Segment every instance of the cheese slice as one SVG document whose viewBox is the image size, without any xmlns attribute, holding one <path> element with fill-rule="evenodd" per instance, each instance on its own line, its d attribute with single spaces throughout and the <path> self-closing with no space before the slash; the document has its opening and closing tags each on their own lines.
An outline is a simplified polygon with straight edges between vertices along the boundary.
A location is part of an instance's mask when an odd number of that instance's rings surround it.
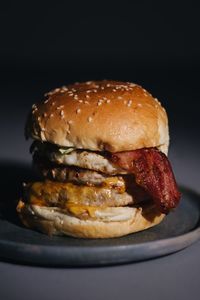
<svg viewBox="0 0 200 300">
<path fill-rule="evenodd" d="M 50 181 L 49 180 L 42 182 L 36 182 L 27 184 L 25 188 L 25 198 L 28 203 L 37 205 L 42 206 L 53 206 L 63 208 L 65 208 L 68 203 L 72 203 L 77 205 L 96 206 L 122 206 L 130 204 L 133 204 L 133 196 L 127 193 L 126 192 L 122 193 L 115 189 L 111 189 L 107 187 L 88 186 L 80 185 L 69 183 L 65 183 Z"/>
</svg>

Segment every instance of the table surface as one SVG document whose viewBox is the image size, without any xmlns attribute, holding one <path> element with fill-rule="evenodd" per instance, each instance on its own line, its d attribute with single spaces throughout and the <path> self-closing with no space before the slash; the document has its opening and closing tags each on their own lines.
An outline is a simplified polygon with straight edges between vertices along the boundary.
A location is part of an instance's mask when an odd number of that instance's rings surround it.
<svg viewBox="0 0 200 300">
<path fill-rule="evenodd" d="M 52 300 L 59 299 L 116 299 L 158 299 L 167 300 L 171 299 L 192 300 L 199 299 L 200 289 L 200 242 L 198 242 L 184 250 L 164 257 L 142 262 L 109 267 L 93 268 L 47 268 L 24 265 L 13 264 L 9 262 L 0 261 L 0 299 L 4 300 L 15 299 L 27 300 L 44 299 Z M 170 157 L 176 176 L 178 182 L 195 190 L 200 193 L 199 176 L 199 150 L 200 142 L 196 139 L 194 135 L 187 133 L 183 127 L 182 131 L 177 131 L 174 127 L 171 142 Z M 1 127 L 1 135 L 4 142 L 1 147 L 0 158 L 0 163 L 4 165 L 4 169 L 7 161 L 14 162 L 13 166 L 30 162 L 31 158 L 28 152 L 29 143 L 24 141 L 23 132 L 26 108 L 16 106 L 16 109 L 11 111 L 11 119 L 7 119 L 5 112 L 9 110 L 9 103 L 0 111 Z M 13 174 L 7 172 L 6 175 L 8 179 L 12 178 Z M 19 170 L 15 169 L 15 175 Z"/>
</svg>

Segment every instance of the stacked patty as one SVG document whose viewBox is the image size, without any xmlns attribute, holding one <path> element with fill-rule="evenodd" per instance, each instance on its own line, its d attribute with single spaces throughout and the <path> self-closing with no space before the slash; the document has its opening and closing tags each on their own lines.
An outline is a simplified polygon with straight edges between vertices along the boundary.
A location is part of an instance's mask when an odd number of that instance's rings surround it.
<svg viewBox="0 0 200 300">
<path fill-rule="evenodd" d="M 45 182 L 36 182 L 27 184 L 24 189 L 24 197 L 29 204 L 36 205 L 59 208 L 81 219 L 101 219 L 112 218 L 112 210 L 108 208 L 114 208 L 114 214 L 118 213 L 116 219 L 125 218 L 124 213 L 128 212 L 129 207 L 149 200 L 148 194 L 133 181 L 132 175 L 128 174 L 122 169 L 114 165 L 109 161 L 108 154 L 82 150 L 76 150 L 72 148 L 60 148 L 54 145 L 48 143 L 34 142 L 30 149 L 33 154 L 33 164 L 38 171 Z M 121 207 L 127 207 L 125 210 Z"/>
</svg>

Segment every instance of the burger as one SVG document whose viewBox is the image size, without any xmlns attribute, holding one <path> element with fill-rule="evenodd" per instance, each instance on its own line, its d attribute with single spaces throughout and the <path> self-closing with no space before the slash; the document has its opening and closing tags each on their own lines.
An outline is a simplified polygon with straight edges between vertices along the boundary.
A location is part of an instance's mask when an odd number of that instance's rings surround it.
<svg viewBox="0 0 200 300">
<path fill-rule="evenodd" d="M 27 137 L 34 139 L 31 149 L 33 157 L 33 164 L 39 173 L 41 178 L 36 182 L 25 183 L 23 190 L 23 195 L 17 206 L 17 211 L 21 220 L 26 227 L 38 230 L 49 235 L 65 235 L 82 238 L 113 238 L 144 230 L 160 223 L 168 213 L 178 205 L 180 198 L 180 194 L 167 156 L 169 141 L 167 113 L 159 101 L 139 85 L 127 82 L 105 81 L 91 81 L 69 85 L 54 89 L 45 95 L 45 99 L 41 103 L 34 104 L 27 120 L 25 131 Z"/>
</svg>

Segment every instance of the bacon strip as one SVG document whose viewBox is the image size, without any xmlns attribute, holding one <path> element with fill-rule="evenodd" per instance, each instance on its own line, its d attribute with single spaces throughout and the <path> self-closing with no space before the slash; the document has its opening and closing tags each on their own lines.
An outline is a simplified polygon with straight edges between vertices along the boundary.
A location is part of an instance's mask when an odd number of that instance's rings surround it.
<svg viewBox="0 0 200 300">
<path fill-rule="evenodd" d="M 112 154 L 111 159 L 112 162 L 120 167 L 133 174 L 134 174 L 135 178 L 137 184 L 145 189 L 151 197 L 160 211 L 167 214 L 170 210 L 174 208 L 178 205 L 180 198 L 180 193 L 178 190 L 174 175 L 169 161 L 166 155 L 155 148 L 144 148 L 137 150 L 124 152 L 120 152 Z"/>
</svg>

